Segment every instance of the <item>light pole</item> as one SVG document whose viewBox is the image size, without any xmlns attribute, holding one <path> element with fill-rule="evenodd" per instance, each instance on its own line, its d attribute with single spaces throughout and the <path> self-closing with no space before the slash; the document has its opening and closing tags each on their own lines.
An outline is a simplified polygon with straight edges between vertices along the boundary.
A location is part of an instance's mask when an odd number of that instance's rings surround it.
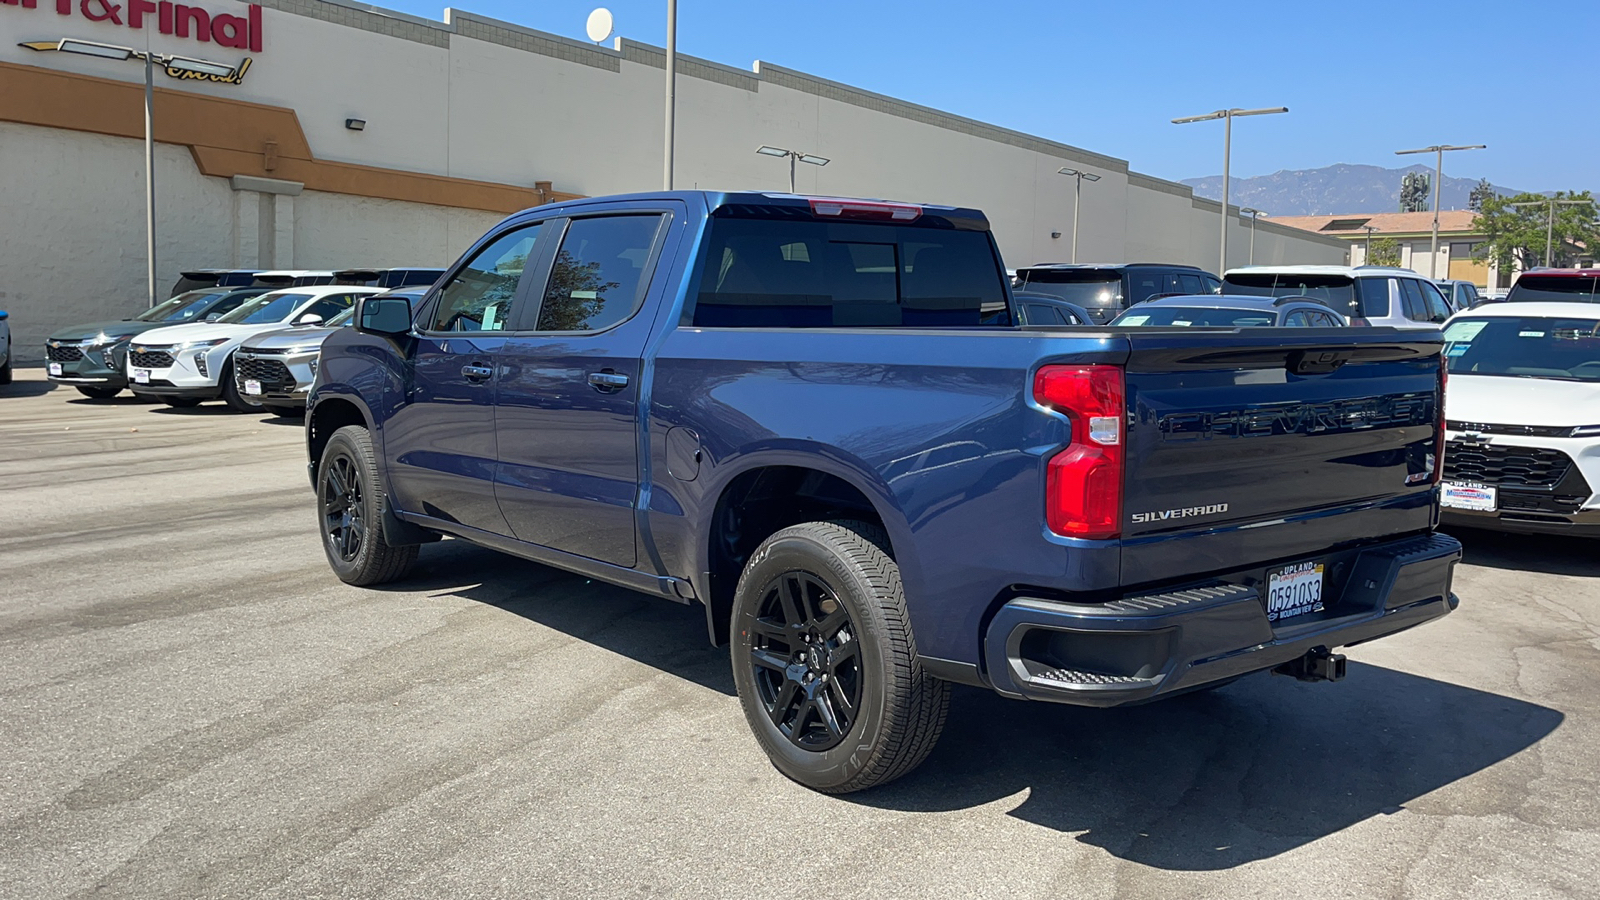
<svg viewBox="0 0 1600 900">
<path fill-rule="evenodd" d="M 1372 265 L 1371 256 L 1371 247 L 1372 235 L 1376 228 L 1375 226 L 1363 226 L 1366 233 L 1364 245 L 1363 265 Z"/>
<path fill-rule="evenodd" d="M 1222 209 L 1220 249 L 1220 267 L 1218 275 L 1224 274 L 1227 268 L 1228 226 L 1229 222 L 1228 207 L 1231 154 L 1231 120 L 1235 117 L 1285 113 L 1289 111 L 1287 107 L 1244 109 L 1226 109 L 1203 115 L 1173 119 L 1172 124 L 1184 124 L 1221 119 L 1225 122 L 1224 158 L 1222 194 Z"/>
<path fill-rule="evenodd" d="M 1440 204 L 1439 200 L 1442 177 L 1442 152 L 1463 150 L 1486 149 L 1486 145 L 1440 145 L 1403 151 L 1396 151 L 1396 155 L 1408 155 L 1432 152 L 1436 153 L 1436 170 L 1434 180 L 1432 235 L 1429 274 L 1430 280 L 1436 278 Z"/>
<path fill-rule="evenodd" d="M 1515 208 L 1532 208 L 1548 205 L 1549 211 L 1547 223 L 1547 247 L 1543 261 L 1546 266 L 1552 265 L 1553 247 L 1553 224 L 1556 205 L 1593 205 L 1593 201 L 1575 200 L 1563 200 L 1552 198 L 1545 201 L 1540 201 L 1508 204 Z"/>
<path fill-rule="evenodd" d="M 667 0 L 668 17 L 665 62 L 665 120 L 664 143 L 664 190 L 672 190 L 674 178 L 675 84 L 677 0 Z"/>
<path fill-rule="evenodd" d="M 787 157 L 789 161 L 789 193 L 796 193 L 796 162 L 803 162 L 820 167 L 828 164 L 831 159 L 796 151 L 764 145 L 756 149 L 758 154 L 776 157 Z"/>
<path fill-rule="evenodd" d="M 1249 261 L 1250 266 L 1254 264 L 1254 251 L 1256 232 L 1256 226 L 1258 218 L 1267 214 L 1258 209 L 1243 207 L 1240 212 L 1251 216 L 1251 235 Z"/>
<path fill-rule="evenodd" d="M 1083 181 L 1097 182 L 1101 176 L 1091 173 L 1066 167 L 1058 169 L 1058 174 L 1074 177 L 1074 211 L 1070 262 L 1075 264 L 1078 244 L 1081 194 L 1081 185 Z"/>
<path fill-rule="evenodd" d="M 157 302 L 156 224 L 153 137 L 153 67 L 158 58 L 165 69 L 228 77 L 235 73 L 235 67 L 199 59 L 172 55 L 160 55 L 127 47 L 73 39 L 63 39 L 57 44 L 56 51 L 125 61 L 134 58 L 142 58 L 145 70 L 144 115 L 147 249 L 147 302 L 152 309 Z"/>
</svg>

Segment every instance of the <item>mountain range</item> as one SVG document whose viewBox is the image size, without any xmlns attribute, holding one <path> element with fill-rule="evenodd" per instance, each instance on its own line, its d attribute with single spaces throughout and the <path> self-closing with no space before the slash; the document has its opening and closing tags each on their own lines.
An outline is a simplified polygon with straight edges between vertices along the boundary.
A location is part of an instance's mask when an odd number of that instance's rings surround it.
<svg viewBox="0 0 1600 900">
<path fill-rule="evenodd" d="M 1423 172 L 1432 177 L 1432 166 L 1421 165 L 1389 169 L 1371 165 L 1337 164 L 1316 169 L 1280 171 L 1269 175 L 1231 179 L 1229 200 L 1231 204 L 1259 209 L 1270 215 L 1312 215 L 1367 214 L 1399 211 L 1399 194 L 1402 178 L 1408 172 Z M 1478 178 L 1450 176 L 1447 172 L 1441 187 L 1440 208 L 1446 210 L 1468 208 L 1470 193 L 1478 182 Z M 1218 200 L 1221 194 L 1221 175 L 1182 180 L 1197 196 Z M 1502 195 L 1516 194 L 1520 191 L 1496 185 L 1494 189 Z"/>
</svg>

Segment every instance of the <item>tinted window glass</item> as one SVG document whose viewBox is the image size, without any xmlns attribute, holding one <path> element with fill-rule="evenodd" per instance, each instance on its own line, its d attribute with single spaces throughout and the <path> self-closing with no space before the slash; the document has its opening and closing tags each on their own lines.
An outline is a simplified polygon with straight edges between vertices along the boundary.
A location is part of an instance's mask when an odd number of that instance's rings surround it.
<svg viewBox="0 0 1600 900">
<path fill-rule="evenodd" d="M 327 322 L 350 308 L 354 300 L 354 295 L 346 294 L 340 294 L 322 298 L 308 307 L 296 318 L 301 318 L 307 315 L 315 315 L 321 318 L 323 322 Z"/>
<path fill-rule="evenodd" d="M 1221 281 L 1213 276 L 1203 274 L 1202 278 L 1205 285 L 1207 293 L 1221 293 Z"/>
<path fill-rule="evenodd" d="M 224 297 L 204 312 L 207 317 L 215 315 L 219 317 L 237 308 L 248 300 L 266 292 L 260 289 L 254 289 L 247 292 L 243 292 Z"/>
<path fill-rule="evenodd" d="M 1032 270 L 1022 270 L 1019 274 L 1027 290 L 1050 294 L 1081 306 L 1121 308 L 1123 299 L 1121 276 L 1116 270 L 1060 270 L 1036 269 Z"/>
<path fill-rule="evenodd" d="M 696 298 L 693 324 L 708 327 L 932 327 L 1004 323 L 1005 298 L 1003 273 L 986 232 L 877 224 L 764 219 L 717 218 L 713 224 Z"/>
<path fill-rule="evenodd" d="M 542 226 L 535 224 L 508 232 L 493 240 L 461 268 L 441 292 L 429 329 L 433 331 L 500 331 L 506 329 L 519 283 Z"/>
<path fill-rule="evenodd" d="M 1315 320 L 1314 324 L 1318 327 L 1341 327 L 1344 323 L 1328 313 L 1313 313 Z"/>
<path fill-rule="evenodd" d="M 1316 299 L 1339 311 L 1351 310 L 1351 315 L 1377 316 L 1387 313 L 1387 301 L 1384 302 L 1385 313 L 1367 312 L 1360 311 L 1366 306 L 1365 297 L 1357 304 L 1355 281 L 1346 275 L 1287 273 L 1252 273 L 1232 273 L 1225 276 L 1223 293 L 1253 296 L 1271 296 L 1275 297 L 1304 296 Z"/>
<path fill-rule="evenodd" d="M 1449 317 L 1450 313 L 1449 305 L 1435 285 L 1427 282 L 1419 282 L 1428 315 L 1428 320 L 1437 323 L 1442 323 Z"/>
<path fill-rule="evenodd" d="M 181 322 L 189 320 L 200 313 L 220 292 L 214 291 L 196 290 L 177 295 L 137 315 L 135 320 L 149 322 Z"/>
<path fill-rule="evenodd" d="M 1445 353 L 1451 374 L 1463 374 L 1587 381 L 1600 381 L 1600 322 L 1591 319 L 1497 316 L 1457 319 L 1445 331 Z"/>
<path fill-rule="evenodd" d="M 1391 285 L 1395 279 L 1375 278 L 1364 278 L 1356 281 L 1359 298 L 1359 302 L 1349 315 L 1368 318 L 1383 318 L 1390 315 L 1391 303 Z M 1336 306 L 1336 310 L 1341 308 Z"/>
<path fill-rule="evenodd" d="M 1206 289 L 1200 277 L 1192 274 L 1178 274 L 1176 277 L 1178 290 L 1183 293 L 1190 294 L 1199 294 L 1206 293 Z"/>
<path fill-rule="evenodd" d="M 1507 301 L 1600 302 L 1600 271 L 1594 276 L 1576 276 L 1524 274 L 1511 286 Z"/>
<path fill-rule="evenodd" d="M 218 321 L 231 324 L 269 324 L 281 322 L 288 318 L 296 308 L 310 299 L 311 295 L 303 293 L 287 292 L 269 292 L 250 299 L 232 311 L 221 317 Z"/>
<path fill-rule="evenodd" d="M 540 331 L 590 331 L 608 328 L 629 318 L 638 304 L 645 282 L 645 269 L 661 219 L 659 215 L 598 217 L 571 221 L 552 267 L 536 327 Z"/>
<path fill-rule="evenodd" d="M 1134 308 L 1124 313 L 1110 323 L 1114 325 L 1192 327 L 1261 327 L 1275 325 L 1276 312 L 1263 310 L 1217 309 L 1178 307 L 1148 308 Z"/>
<path fill-rule="evenodd" d="M 1312 324 L 1309 320 L 1309 313 L 1302 311 L 1293 311 L 1285 319 L 1284 325 L 1290 327 L 1308 327 Z"/>
<path fill-rule="evenodd" d="M 1413 321 L 1427 322 L 1430 318 L 1419 283 L 1412 279 L 1399 279 L 1399 283 L 1405 317 Z"/>
</svg>

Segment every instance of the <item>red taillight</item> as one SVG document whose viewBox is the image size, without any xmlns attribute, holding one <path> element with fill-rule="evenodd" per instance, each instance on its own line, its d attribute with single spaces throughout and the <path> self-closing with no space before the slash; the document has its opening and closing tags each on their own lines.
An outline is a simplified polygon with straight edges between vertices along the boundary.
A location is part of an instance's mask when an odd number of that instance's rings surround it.
<svg viewBox="0 0 1600 900">
<path fill-rule="evenodd" d="M 833 198 L 811 197 L 809 203 L 813 214 L 819 216 L 866 219 L 875 219 L 900 222 L 910 222 L 919 218 L 923 211 L 921 206 L 910 204 Z"/>
<path fill-rule="evenodd" d="M 1439 393 L 1437 403 L 1437 429 L 1435 445 L 1435 455 L 1431 478 L 1431 484 L 1439 484 L 1442 479 L 1446 446 L 1446 435 L 1447 425 L 1445 403 L 1445 393 L 1448 377 L 1447 357 L 1441 352 L 1439 363 Z"/>
<path fill-rule="evenodd" d="M 1038 404 L 1068 416 L 1072 427 L 1072 442 L 1048 462 L 1046 493 L 1046 519 L 1051 532 L 1065 536 L 1096 539 L 1116 538 L 1120 533 L 1124 460 L 1123 425 L 1125 414 L 1125 396 L 1122 369 L 1107 365 L 1069 366 L 1045 366 L 1037 372 L 1032 391 Z"/>
</svg>

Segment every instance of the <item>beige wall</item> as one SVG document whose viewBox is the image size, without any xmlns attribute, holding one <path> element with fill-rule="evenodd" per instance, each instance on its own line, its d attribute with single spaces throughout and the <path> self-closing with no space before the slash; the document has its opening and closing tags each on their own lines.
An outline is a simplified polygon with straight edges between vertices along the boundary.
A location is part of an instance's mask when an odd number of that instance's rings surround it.
<svg viewBox="0 0 1600 900">
<path fill-rule="evenodd" d="M 593 195 L 661 188 L 662 53 L 622 39 L 606 49 L 449 9 L 440 23 L 321 0 L 265 0 L 263 46 L 241 86 L 158 79 L 164 87 L 294 109 L 315 158 L 526 187 L 547 180 L 559 191 Z M 1079 261 L 1172 261 L 1217 268 L 1218 205 L 1194 200 L 1187 186 L 1129 173 L 1126 161 L 915 106 L 768 64 L 745 70 L 683 58 L 678 73 L 677 188 L 786 190 L 787 162 L 754 153 L 764 143 L 829 156 L 830 166 L 800 166 L 799 191 L 973 206 L 988 212 L 1008 266 L 1066 260 L 1071 256 L 1073 179 L 1056 174 L 1063 165 L 1095 172 L 1102 180 L 1083 184 Z M 37 358 L 38 340 L 48 328 L 138 308 L 145 293 L 141 142 L 0 122 L 8 178 L 0 181 L 0 302 L 11 303 L 21 358 Z M 184 149 L 162 145 L 158 165 L 161 285 L 171 285 L 180 268 L 264 264 L 301 267 L 398 264 L 437 265 L 450 261 L 498 215 L 317 192 L 264 194 L 201 175 Z M 0 61 L 136 82 L 143 79 L 140 65 L 23 49 L 17 43 L 69 37 L 142 46 L 146 32 L 55 14 L 52 3 L 35 9 L 0 4 Z M 1343 262 L 1342 243 L 1263 224 L 1257 236 L 1257 262 Z M 243 52 L 154 33 L 152 49 L 238 62 Z M 1248 259 L 1249 228 L 1234 217 L 1230 265 Z M 237 0 L 203 0 L 211 12 L 244 12 Z M 343 127 L 351 117 L 367 120 L 362 133 Z"/>
</svg>

